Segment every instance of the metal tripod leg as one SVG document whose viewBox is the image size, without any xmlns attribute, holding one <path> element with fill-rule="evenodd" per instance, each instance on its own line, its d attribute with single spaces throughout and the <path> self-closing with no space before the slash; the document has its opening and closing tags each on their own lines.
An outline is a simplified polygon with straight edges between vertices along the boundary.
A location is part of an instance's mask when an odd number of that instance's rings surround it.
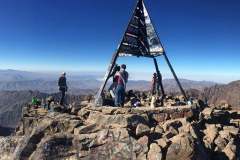
<svg viewBox="0 0 240 160">
<path fill-rule="evenodd" d="M 184 89 L 183 89 L 181 84 L 172 66 L 170 63 L 170 62 L 165 52 L 164 54 L 163 54 L 168 65 L 177 83 L 181 92 L 185 99 L 186 100 L 188 100 L 185 92 Z"/>
<path fill-rule="evenodd" d="M 118 57 L 118 52 L 116 52 L 113 56 L 110 64 L 106 73 L 104 77 L 104 80 L 100 88 L 95 97 L 95 106 L 101 106 L 102 104 L 101 105 L 102 94 L 104 89 L 106 85 L 110 75 L 113 69 L 115 64 Z"/>
<path fill-rule="evenodd" d="M 153 58 L 155 66 L 158 79 L 158 84 L 160 85 L 161 89 L 162 96 L 161 100 L 161 102 L 162 100 L 161 105 L 163 105 L 163 101 L 164 99 L 165 93 L 162 82 L 162 78 L 161 74 L 159 70 L 158 64 L 156 58 Z"/>
</svg>

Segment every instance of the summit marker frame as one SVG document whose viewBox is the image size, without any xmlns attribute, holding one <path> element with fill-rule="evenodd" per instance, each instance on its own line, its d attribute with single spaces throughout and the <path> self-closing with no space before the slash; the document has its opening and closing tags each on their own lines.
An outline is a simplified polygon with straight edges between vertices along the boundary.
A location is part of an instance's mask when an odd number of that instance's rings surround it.
<svg viewBox="0 0 240 160">
<path fill-rule="evenodd" d="M 162 95 L 166 95 L 165 94 L 162 82 L 160 79 L 162 79 L 161 75 L 156 58 L 160 56 L 164 57 L 173 75 L 182 94 L 185 98 L 187 100 L 186 94 L 168 58 L 165 50 L 155 29 L 151 19 L 146 8 L 143 0 L 138 0 L 132 16 L 123 37 L 119 46 L 115 53 L 113 54 L 112 59 L 109 66 L 107 71 L 104 77 L 104 80 L 100 88 L 95 97 L 95 105 L 97 106 L 101 105 L 102 95 L 105 87 L 110 77 L 112 71 L 117 61 L 118 57 L 124 56 L 128 56 L 145 57 L 153 59 L 159 81 L 160 86 Z"/>
</svg>

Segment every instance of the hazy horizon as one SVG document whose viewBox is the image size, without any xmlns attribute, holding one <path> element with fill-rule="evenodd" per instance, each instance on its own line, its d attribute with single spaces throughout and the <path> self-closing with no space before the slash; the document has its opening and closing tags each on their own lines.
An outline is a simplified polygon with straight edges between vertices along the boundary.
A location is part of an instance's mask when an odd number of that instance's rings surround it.
<svg viewBox="0 0 240 160">
<path fill-rule="evenodd" d="M 41 75 L 49 75 L 55 77 L 53 78 L 57 78 L 62 72 L 66 72 L 68 77 L 87 76 L 95 76 L 93 77 L 98 79 L 96 80 L 101 80 L 104 78 L 105 72 L 106 71 L 68 71 L 64 70 L 60 71 L 54 71 L 48 70 L 50 71 L 29 70 L 8 69 L 1 69 L 0 67 L 0 71 L 15 71 L 26 72 L 33 73 Z M 224 75 L 226 76 L 218 75 L 187 75 L 178 74 L 178 78 L 181 79 L 191 80 L 196 81 L 206 81 L 218 83 L 226 84 L 233 81 L 240 80 L 240 77 L 232 75 Z M 130 70 L 129 72 L 130 74 L 130 80 L 140 80 L 151 81 L 152 75 L 152 73 L 150 72 L 138 72 Z M 173 79 L 173 77 L 171 73 L 163 73 L 163 79 Z M 208 77 L 209 78 L 204 78 L 204 77 Z"/>
</svg>

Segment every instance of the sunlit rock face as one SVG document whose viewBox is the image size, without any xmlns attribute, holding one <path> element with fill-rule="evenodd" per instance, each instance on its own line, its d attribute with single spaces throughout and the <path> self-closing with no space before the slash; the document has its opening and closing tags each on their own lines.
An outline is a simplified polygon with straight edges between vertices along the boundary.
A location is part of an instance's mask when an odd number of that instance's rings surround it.
<svg viewBox="0 0 240 160">
<path fill-rule="evenodd" d="M 128 106 L 124 108 L 113 107 L 107 106 L 95 107 L 87 101 L 76 102 L 64 107 L 52 102 L 50 111 L 43 108 L 30 105 L 24 107 L 22 120 L 15 132 L 12 136 L 0 138 L 0 159 L 7 160 L 17 159 L 22 160 L 49 159 L 58 160 L 72 159 L 70 160 L 87 159 L 128 159 L 169 160 L 178 159 L 182 160 L 203 159 L 234 159 L 239 158 L 239 149 L 240 145 L 239 140 L 239 125 L 240 113 L 229 108 L 221 111 L 218 107 L 201 106 L 196 99 L 191 106 L 184 104 L 177 106 L 175 102 L 175 96 L 167 100 L 164 106 L 151 109 L 148 105 L 135 108 Z"/>
</svg>

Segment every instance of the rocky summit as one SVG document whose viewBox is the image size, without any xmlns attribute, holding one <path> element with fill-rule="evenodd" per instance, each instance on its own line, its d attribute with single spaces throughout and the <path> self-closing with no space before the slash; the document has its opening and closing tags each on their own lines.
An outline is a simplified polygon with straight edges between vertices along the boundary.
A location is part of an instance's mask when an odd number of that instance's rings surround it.
<svg viewBox="0 0 240 160">
<path fill-rule="evenodd" d="M 120 108 L 107 106 L 95 107 L 90 103 L 86 101 L 75 103 L 65 107 L 52 103 L 49 111 L 43 108 L 30 105 L 24 107 L 20 124 L 12 136 L 0 138 L 0 160 L 7 160 L 86 160 L 92 159 L 95 160 L 129 160 L 198 160 L 225 159 L 236 160 L 240 158 L 240 137 L 239 133 L 240 119 L 240 112 L 232 110 L 226 106 L 221 107 L 209 106 L 205 106 L 199 101 L 195 100 L 192 105 L 181 105 L 177 106 L 172 103 L 163 107 L 152 108 L 148 107 L 127 108 Z"/>
</svg>

